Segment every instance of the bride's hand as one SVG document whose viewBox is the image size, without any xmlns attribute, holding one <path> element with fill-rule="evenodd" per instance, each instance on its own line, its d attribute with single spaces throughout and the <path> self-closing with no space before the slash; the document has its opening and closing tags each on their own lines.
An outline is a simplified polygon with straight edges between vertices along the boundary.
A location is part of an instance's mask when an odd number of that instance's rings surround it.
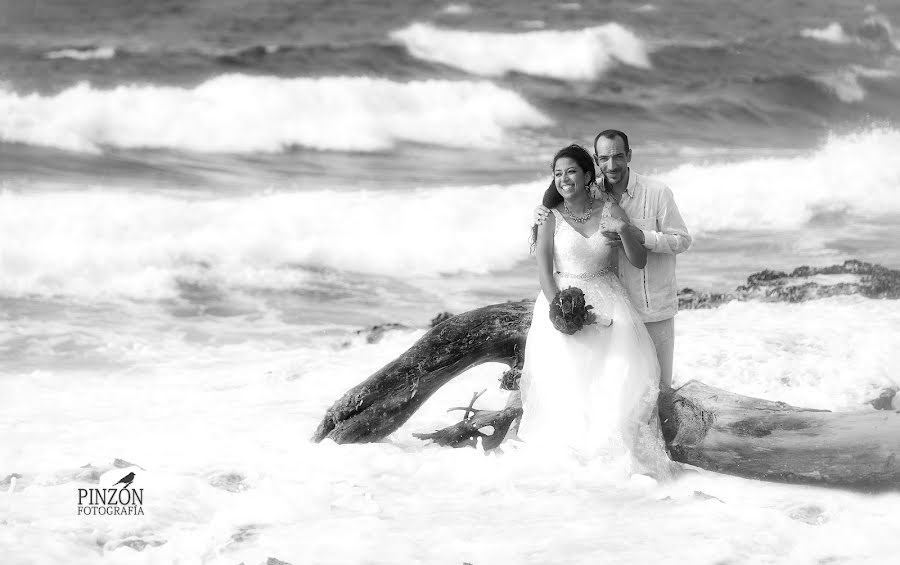
<svg viewBox="0 0 900 565">
<path fill-rule="evenodd" d="M 603 217 L 600 222 L 600 230 L 605 236 L 619 238 L 620 233 L 627 225 L 627 223 L 621 219 L 616 217 Z"/>
<path fill-rule="evenodd" d="M 627 224 L 618 218 L 610 217 L 606 217 L 601 220 L 600 225 L 600 230 L 603 236 L 609 240 L 608 244 L 614 248 L 618 248 L 622 247 L 621 237 L 619 233 L 619 229 L 623 229 Z"/>
<path fill-rule="evenodd" d="M 542 205 L 540 205 L 534 209 L 533 220 L 535 224 L 542 225 L 551 211 L 548 208 Z"/>
</svg>

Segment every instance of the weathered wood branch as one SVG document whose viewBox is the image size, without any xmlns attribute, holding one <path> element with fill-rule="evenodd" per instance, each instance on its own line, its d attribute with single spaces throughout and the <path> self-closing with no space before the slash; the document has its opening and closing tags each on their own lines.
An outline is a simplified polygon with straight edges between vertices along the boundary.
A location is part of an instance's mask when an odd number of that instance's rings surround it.
<svg viewBox="0 0 900 565">
<path fill-rule="evenodd" d="M 887 410 L 838 413 L 791 406 L 787 404 L 738 395 L 694 381 L 660 396 L 660 414 L 664 433 L 673 459 L 709 470 L 763 480 L 830 485 L 869 490 L 900 490 L 900 412 Z M 436 390 L 466 369 L 489 360 L 520 368 L 533 306 L 531 300 L 490 306 L 449 318 L 428 332 L 406 352 L 348 392 L 329 408 L 312 438 L 316 441 L 329 438 L 339 443 L 378 441 L 399 428 Z M 448 445 L 466 444 L 481 436 L 486 449 L 496 446 L 520 412 L 516 405 L 499 411 L 480 411 L 445 429 L 418 436 Z M 481 431 L 488 425 L 495 429 L 492 435 Z"/>
<path fill-rule="evenodd" d="M 691 380 L 679 389 L 661 398 L 660 411 L 664 431 L 673 459 L 709 470 L 751 478 L 783 482 L 831 485 L 870 491 L 900 490 L 900 411 L 883 411 L 871 410 L 849 413 L 809 409 L 735 394 Z"/>
<path fill-rule="evenodd" d="M 451 317 L 435 326 L 402 355 L 347 392 L 329 408 L 313 436 L 314 442 L 329 438 L 339 443 L 354 443 L 378 441 L 396 430 L 437 390 L 455 376 L 474 366 L 486 362 L 501 362 L 513 367 L 521 364 L 527 332 L 531 322 L 533 301 L 521 301 L 489 306 Z"/>
<path fill-rule="evenodd" d="M 476 410 L 474 415 L 458 423 L 431 433 L 414 433 L 413 436 L 423 440 L 431 440 L 440 445 L 456 447 L 475 446 L 478 438 L 482 438 L 482 445 L 485 450 L 490 450 L 498 447 L 505 437 L 511 425 L 522 413 L 521 407 L 515 406 L 509 406 L 500 411 Z"/>
</svg>

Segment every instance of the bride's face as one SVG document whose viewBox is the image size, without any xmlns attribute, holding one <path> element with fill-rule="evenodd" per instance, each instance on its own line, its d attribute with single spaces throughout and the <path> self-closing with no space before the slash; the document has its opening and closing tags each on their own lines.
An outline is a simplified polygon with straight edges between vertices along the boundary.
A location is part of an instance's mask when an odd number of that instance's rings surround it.
<svg viewBox="0 0 900 565">
<path fill-rule="evenodd" d="M 556 162 L 554 166 L 554 177 L 557 190 L 565 199 L 578 193 L 583 190 L 588 180 L 582 168 L 572 159 L 568 157 L 560 157 Z"/>
</svg>

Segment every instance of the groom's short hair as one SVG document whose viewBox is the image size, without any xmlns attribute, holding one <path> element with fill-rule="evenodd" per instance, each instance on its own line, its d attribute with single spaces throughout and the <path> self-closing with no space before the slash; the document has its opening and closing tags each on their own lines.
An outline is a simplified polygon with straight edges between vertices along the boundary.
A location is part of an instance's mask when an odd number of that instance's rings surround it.
<svg viewBox="0 0 900 565">
<path fill-rule="evenodd" d="M 594 153 L 596 156 L 596 146 L 597 142 L 601 137 L 613 140 L 617 137 L 621 138 L 623 140 L 625 152 L 628 153 L 630 149 L 629 143 L 627 135 L 623 132 L 618 130 L 610 129 L 599 132 L 595 138 L 593 147 L 594 149 Z"/>
</svg>

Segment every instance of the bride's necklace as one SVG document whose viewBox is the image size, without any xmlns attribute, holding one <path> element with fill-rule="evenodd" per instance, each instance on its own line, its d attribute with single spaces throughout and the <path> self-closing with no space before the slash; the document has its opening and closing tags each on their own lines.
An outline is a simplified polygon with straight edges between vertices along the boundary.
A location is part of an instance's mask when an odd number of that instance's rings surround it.
<svg viewBox="0 0 900 565">
<path fill-rule="evenodd" d="M 589 199 L 589 203 L 585 214 L 577 216 L 570 210 L 565 201 L 563 202 L 565 210 L 567 214 L 574 222 L 579 223 L 584 223 L 588 221 L 591 217 L 592 210 L 594 201 L 593 195 L 591 194 L 590 190 L 586 188 L 588 192 Z"/>
</svg>

